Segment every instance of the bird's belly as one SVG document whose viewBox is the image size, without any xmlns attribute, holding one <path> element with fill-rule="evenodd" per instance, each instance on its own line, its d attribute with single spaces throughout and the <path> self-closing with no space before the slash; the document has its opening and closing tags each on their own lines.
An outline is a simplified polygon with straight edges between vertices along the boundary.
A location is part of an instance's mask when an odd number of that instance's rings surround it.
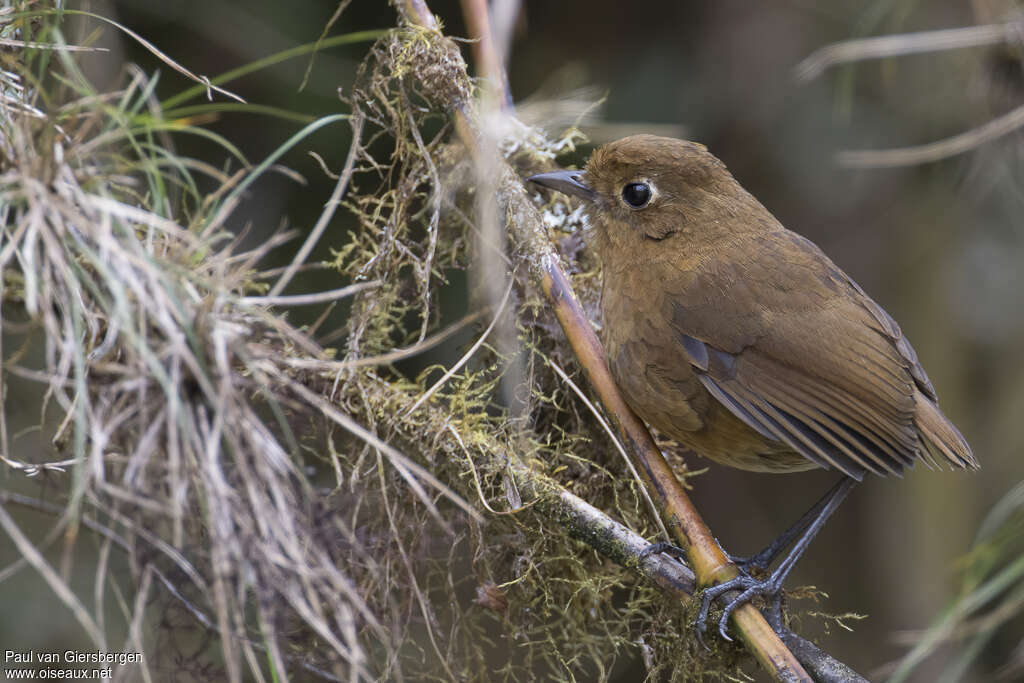
<svg viewBox="0 0 1024 683">
<path fill-rule="evenodd" d="M 617 343 L 609 338 L 607 345 L 612 373 L 627 402 L 646 423 L 698 454 L 725 465 L 751 471 L 784 473 L 814 469 L 816 465 L 781 442 L 767 438 L 738 419 L 706 390 L 683 356 L 682 350 L 670 342 L 662 353 L 658 353 L 658 346 L 648 341 Z M 670 357 L 676 362 L 667 362 Z"/>
</svg>

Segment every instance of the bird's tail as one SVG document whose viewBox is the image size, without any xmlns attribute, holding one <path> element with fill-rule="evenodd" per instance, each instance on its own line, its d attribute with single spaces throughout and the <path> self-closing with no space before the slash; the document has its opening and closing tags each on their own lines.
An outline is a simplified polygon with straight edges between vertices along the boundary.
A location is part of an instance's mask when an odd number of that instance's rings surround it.
<svg viewBox="0 0 1024 683">
<path fill-rule="evenodd" d="M 967 469 L 978 469 L 979 465 L 970 447 L 962 435 L 941 411 L 936 404 L 920 393 L 917 398 L 915 417 L 915 425 L 927 452 L 922 454 L 934 464 L 947 461 L 951 466 Z"/>
</svg>

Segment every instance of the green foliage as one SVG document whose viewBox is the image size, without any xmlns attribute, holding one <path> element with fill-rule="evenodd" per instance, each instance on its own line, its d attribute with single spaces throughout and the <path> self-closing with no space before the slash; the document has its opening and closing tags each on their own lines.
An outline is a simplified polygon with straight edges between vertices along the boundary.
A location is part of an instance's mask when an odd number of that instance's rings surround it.
<svg viewBox="0 0 1024 683">
<path fill-rule="evenodd" d="M 903 659 L 890 679 L 892 683 L 904 681 L 928 657 L 950 642 L 965 643 L 959 647 L 960 653 L 946 669 L 941 683 L 953 683 L 964 680 L 984 649 L 1013 622 L 1020 623 L 1024 614 L 1024 484 L 1018 484 L 993 507 L 979 529 L 974 545 L 962 562 L 962 579 L 959 594 L 920 638 Z M 999 673 L 1004 680 L 1019 679 L 1024 667 L 1017 656 L 1008 662 Z"/>
</svg>

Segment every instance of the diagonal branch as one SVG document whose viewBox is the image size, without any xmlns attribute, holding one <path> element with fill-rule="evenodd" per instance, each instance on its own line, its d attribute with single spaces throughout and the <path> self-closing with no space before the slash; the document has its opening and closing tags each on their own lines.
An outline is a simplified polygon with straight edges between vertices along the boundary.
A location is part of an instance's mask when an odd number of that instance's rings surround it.
<svg viewBox="0 0 1024 683">
<path fill-rule="evenodd" d="M 690 500 L 643 423 L 627 405 L 609 371 L 602 348 L 545 235 L 540 220 L 517 179 L 510 178 L 503 184 L 508 192 L 507 215 L 510 227 L 515 231 L 527 231 L 528 243 L 537 253 L 529 260 L 531 268 L 551 302 L 578 360 L 642 476 L 676 542 L 686 550 L 700 585 L 705 586 L 728 580 L 738 575 L 738 571 L 728 558 Z M 812 681 L 758 610 L 748 602 L 734 612 L 733 620 L 749 650 L 768 672 L 781 681 Z M 510 168 L 507 173 L 514 176 Z"/>
<path fill-rule="evenodd" d="M 700 585 L 707 586 L 736 577 L 738 573 L 691 502 L 643 423 L 627 405 L 610 374 L 603 350 L 575 294 L 544 228 L 537 210 L 525 192 L 520 178 L 507 163 L 500 163 L 496 185 L 498 205 L 504 209 L 506 225 L 520 246 L 519 255 L 548 298 L 578 360 L 633 460 L 676 542 L 686 550 Z M 734 611 L 733 622 L 750 652 L 776 680 L 811 682 L 811 678 L 757 609 L 748 603 Z M 459 136 L 474 156 L 481 154 L 480 131 L 471 103 L 454 98 L 446 101 Z M 437 22 L 424 0 L 396 0 L 395 4 L 406 22 L 424 29 L 437 29 Z"/>
</svg>

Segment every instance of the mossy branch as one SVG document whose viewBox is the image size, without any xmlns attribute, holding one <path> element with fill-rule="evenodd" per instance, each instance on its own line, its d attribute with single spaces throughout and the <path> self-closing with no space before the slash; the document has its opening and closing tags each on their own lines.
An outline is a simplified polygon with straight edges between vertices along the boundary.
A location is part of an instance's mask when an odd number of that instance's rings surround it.
<svg viewBox="0 0 1024 683">
<path fill-rule="evenodd" d="M 513 460 L 508 469 L 519 485 L 520 491 L 529 497 L 535 507 L 563 525 L 573 537 L 577 538 L 618 564 L 631 568 L 666 592 L 682 599 L 690 599 L 694 593 L 695 576 L 689 568 L 662 555 L 652 555 L 640 560 L 640 553 L 648 544 L 644 538 L 609 517 L 549 478 L 523 463 Z M 787 629 L 778 635 L 807 671 L 820 683 L 867 683 L 865 678 L 809 641 Z"/>
<path fill-rule="evenodd" d="M 643 478 L 676 541 L 687 551 L 700 585 L 708 586 L 737 576 L 738 572 L 694 507 L 643 423 L 627 405 L 610 374 L 603 350 L 564 272 L 535 207 L 528 197 L 517 174 L 506 164 L 502 164 L 497 185 L 499 206 L 504 209 L 507 228 L 520 247 L 520 257 L 547 296 L 579 362 Z M 778 681 L 812 681 L 810 677 L 758 610 L 747 603 L 734 612 L 733 621 L 751 653 Z M 469 102 L 453 99 L 447 104 L 461 139 L 474 154 L 480 154 L 480 133 Z M 406 0 L 397 4 L 407 22 L 425 29 L 436 29 L 438 24 L 426 3 L 420 0 Z M 492 57 L 484 62 L 493 72 L 497 58 Z M 475 22 L 482 27 L 487 22 Z"/>
</svg>

